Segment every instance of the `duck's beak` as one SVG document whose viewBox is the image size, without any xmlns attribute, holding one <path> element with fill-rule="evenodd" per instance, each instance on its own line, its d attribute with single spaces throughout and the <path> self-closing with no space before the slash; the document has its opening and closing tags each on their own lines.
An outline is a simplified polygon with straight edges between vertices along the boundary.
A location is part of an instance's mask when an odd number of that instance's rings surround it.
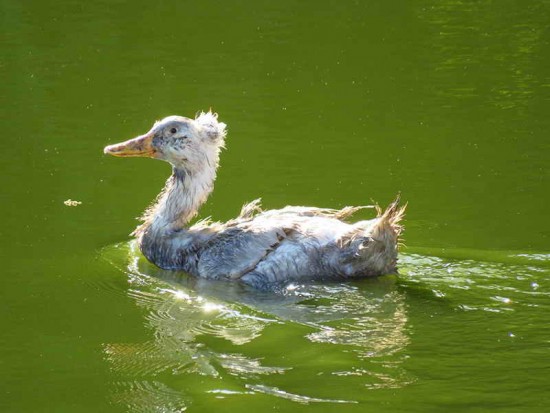
<svg viewBox="0 0 550 413">
<path fill-rule="evenodd" d="M 117 144 L 106 146 L 104 149 L 104 153 L 119 157 L 156 157 L 157 151 L 154 149 L 153 144 L 154 133 L 150 132 L 146 134 Z"/>
</svg>

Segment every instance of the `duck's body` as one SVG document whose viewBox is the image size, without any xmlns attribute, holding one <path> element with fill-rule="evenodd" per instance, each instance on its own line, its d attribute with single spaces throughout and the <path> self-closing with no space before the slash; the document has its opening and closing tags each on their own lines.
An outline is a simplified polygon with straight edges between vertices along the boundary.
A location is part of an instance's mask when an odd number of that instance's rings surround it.
<svg viewBox="0 0 550 413">
<path fill-rule="evenodd" d="M 225 124 L 217 122 L 217 116 L 211 113 L 202 113 L 195 120 L 179 117 L 169 117 L 156 124 L 148 134 L 123 143 L 105 148 L 105 152 L 118 156 L 146 156 L 168 160 L 173 166 L 173 173 L 155 204 L 143 216 L 144 223 L 134 231 L 141 250 L 148 260 L 161 268 L 183 270 L 193 275 L 205 278 L 238 280 L 260 288 L 279 283 L 302 280 L 352 278 L 381 275 L 396 272 L 397 243 L 401 228 L 399 223 L 404 211 L 394 202 L 383 214 L 379 209 L 378 218 L 351 224 L 342 221 L 363 207 L 348 207 L 338 210 L 304 207 L 288 207 L 278 210 L 262 211 L 258 200 L 244 206 L 238 217 L 226 223 L 199 222 L 189 228 L 188 224 L 212 191 L 221 148 L 225 137 Z"/>
</svg>

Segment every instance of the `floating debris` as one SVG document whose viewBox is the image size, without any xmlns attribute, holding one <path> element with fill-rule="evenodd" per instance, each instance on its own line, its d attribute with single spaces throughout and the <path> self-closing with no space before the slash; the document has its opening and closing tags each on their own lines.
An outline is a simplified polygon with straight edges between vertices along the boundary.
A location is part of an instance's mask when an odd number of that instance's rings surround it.
<svg viewBox="0 0 550 413">
<path fill-rule="evenodd" d="M 82 202 L 74 200 L 68 199 L 64 201 L 64 203 L 66 206 L 70 206 L 73 207 L 78 206 L 82 204 Z"/>
</svg>

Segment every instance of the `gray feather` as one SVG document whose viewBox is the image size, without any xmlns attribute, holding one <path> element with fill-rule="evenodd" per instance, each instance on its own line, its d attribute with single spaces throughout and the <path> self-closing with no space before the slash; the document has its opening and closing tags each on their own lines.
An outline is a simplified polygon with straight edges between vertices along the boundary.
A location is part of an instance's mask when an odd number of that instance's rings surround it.
<svg viewBox="0 0 550 413">
<path fill-rule="evenodd" d="M 172 163 L 173 173 L 155 203 L 143 216 L 143 224 L 134 232 L 144 255 L 157 266 L 167 269 L 180 269 L 203 278 L 239 280 L 260 288 L 282 282 L 309 280 L 342 279 L 380 275 L 396 272 L 398 239 L 402 231 L 401 223 L 405 207 L 399 207 L 399 197 L 384 212 L 376 206 L 378 216 L 372 220 L 349 223 L 344 221 L 365 207 L 347 207 L 340 209 L 290 206 L 277 210 L 262 211 L 259 199 L 244 205 L 238 217 L 225 223 L 220 223 L 203 220 L 189 227 L 191 220 L 212 191 L 219 160 L 219 154 L 224 145 L 226 125 L 218 121 L 216 113 L 201 113 L 194 119 L 172 116 L 156 123 L 146 135 L 105 149 L 107 153 L 122 153 L 126 145 L 135 142 L 149 142 L 144 154 Z"/>
</svg>

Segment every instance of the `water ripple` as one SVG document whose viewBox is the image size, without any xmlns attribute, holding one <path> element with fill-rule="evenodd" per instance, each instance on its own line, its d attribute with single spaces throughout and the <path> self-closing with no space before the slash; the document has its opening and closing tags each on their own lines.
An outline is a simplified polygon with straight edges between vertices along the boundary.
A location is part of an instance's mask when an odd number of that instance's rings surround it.
<svg viewBox="0 0 550 413">
<path fill-rule="evenodd" d="M 513 264 L 498 262 L 486 262 L 470 260 L 456 260 L 437 257 L 430 257 L 413 254 L 403 254 L 401 260 L 403 279 L 403 285 L 408 286 L 420 285 L 424 288 L 429 288 L 436 297 L 445 297 L 457 307 L 466 310 L 479 310 L 493 312 L 503 312 L 512 311 L 518 306 L 549 306 L 550 290 L 543 287 L 548 276 L 548 268 L 544 266 L 540 267 L 530 264 Z M 548 262 L 540 259 L 548 254 L 517 254 L 523 259 L 527 258 L 529 263 L 539 261 L 545 266 Z"/>
<path fill-rule="evenodd" d="M 185 397 L 182 393 L 169 387 L 164 384 L 157 381 L 147 382 L 149 381 L 131 381 L 127 382 L 118 382 L 114 384 L 116 390 L 113 393 L 112 400 L 116 403 L 125 405 L 129 411 L 140 413 L 160 412 L 173 413 L 181 413 L 187 409 L 187 401 Z"/>
<path fill-rule="evenodd" d="M 287 392 L 279 389 L 280 388 L 263 385 L 253 385 L 247 384 L 246 388 L 250 389 L 256 392 L 267 394 L 281 398 L 304 404 L 315 403 L 357 403 L 357 401 L 350 400 L 328 399 L 319 398 L 304 396 Z"/>
<path fill-rule="evenodd" d="M 547 269 L 536 264 L 539 257 L 519 257 L 524 265 L 450 259 L 414 254 L 402 254 L 401 259 L 402 276 L 398 278 L 391 276 L 345 284 L 294 285 L 277 292 L 257 292 L 239 284 L 197 279 L 178 272 L 160 270 L 143 260 L 130 243 L 124 257 L 118 257 L 118 268 L 123 268 L 127 283 L 126 293 L 144 312 L 143 323 L 152 332 L 148 341 L 135 343 L 108 343 L 103 346 L 104 355 L 114 373 L 126 379 L 125 384 L 117 387 L 115 398 L 128 406 L 130 411 L 147 411 L 152 403 L 161 403 L 166 396 L 165 411 L 181 411 L 186 405 L 184 396 L 169 386 L 175 377 L 183 375 L 223 380 L 225 389 L 220 390 L 219 385 L 187 391 L 213 394 L 216 398 L 238 395 L 265 394 L 303 404 L 316 403 L 357 403 L 338 397 L 338 390 L 351 385 L 373 390 L 402 388 L 416 381 L 416 377 L 407 369 L 408 357 L 406 350 L 411 343 L 409 301 L 414 294 L 430 295 L 434 303 L 441 303 L 461 311 L 483 311 L 493 313 L 510 313 L 521 307 L 548 305 Z M 309 392 L 314 393 L 322 388 L 332 390 L 333 394 L 298 394 L 281 389 L 277 377 L 283 375 L 291 382 L 307 380 Z M 144 394 L 130 403 L 131 395 L 140 391 Z M 326 362 L 319 363 L 319 357 L 326 358 Z"/>
</svg>

